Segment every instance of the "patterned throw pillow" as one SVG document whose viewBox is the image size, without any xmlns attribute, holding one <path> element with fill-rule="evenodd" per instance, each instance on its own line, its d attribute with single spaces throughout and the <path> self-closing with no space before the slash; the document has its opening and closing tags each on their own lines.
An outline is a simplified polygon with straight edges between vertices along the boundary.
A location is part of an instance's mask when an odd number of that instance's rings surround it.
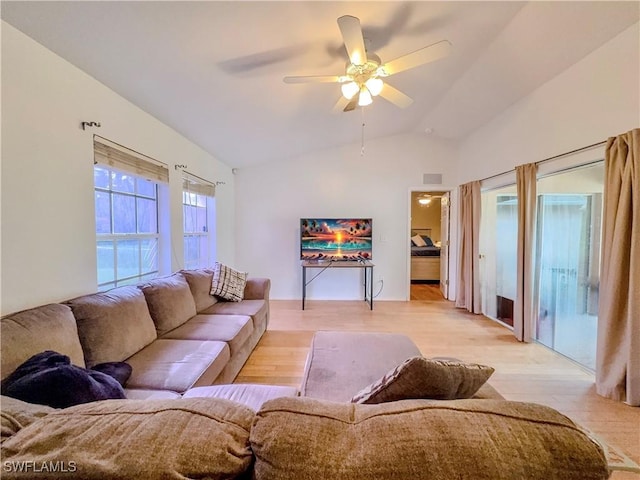
<svg viewBox="0 0 640 480">
<path fill-rule="evenodd" d="M 226 300 L 237 302 L 242 301 L 248 273 L 239 272 L 216 261 L 213 271 L 212 285 L 210 293 Z"/>
<path fill-rule="evenodd" d="M 406 399 L 429 399 L 446 400 L 466 398 L 471 398 L 493 373 L 494 369 L 489 366 L 452 361 L 429 359 L 422 357 L 411 357 L 377 381 L 366 387 L 355 395 L 351 400 L 352 403 L 374 404 Z"/>
</svg>

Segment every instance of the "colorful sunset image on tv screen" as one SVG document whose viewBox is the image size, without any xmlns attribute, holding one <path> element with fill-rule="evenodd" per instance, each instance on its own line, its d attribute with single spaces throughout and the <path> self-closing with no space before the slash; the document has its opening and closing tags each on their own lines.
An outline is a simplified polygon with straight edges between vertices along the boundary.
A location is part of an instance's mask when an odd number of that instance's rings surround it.
<svg viewBox="0 0 640 480">
<path fill-rule="evenodd" d="M 301 260 L 324 260 L 339 261 L 372 260 L 372 218 L 347 219 L 303 218 L 300 222 L 301 244 Z"/>
</svg>

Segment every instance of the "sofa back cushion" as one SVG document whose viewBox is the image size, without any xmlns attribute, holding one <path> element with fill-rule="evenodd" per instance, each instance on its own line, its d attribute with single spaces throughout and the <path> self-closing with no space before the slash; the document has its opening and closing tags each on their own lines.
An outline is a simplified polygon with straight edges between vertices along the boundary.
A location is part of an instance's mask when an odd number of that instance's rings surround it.
<svg viewBox="0 0 640 480">
<path fill-rule="evenodd" d="M 212 306 L 218 302 L 218 298 L 210 294 L 213 276 L 213 270 L 205 269 L 196 269 L 192 270 L 182 270 L 180 271 L 188 283 L 196 305 L 196 309 L 198 313 Z"/>
<path fill-rule="evenodd" d="M 158 335 L 161 336 L 171 330 L 183 324 L 197 314 L 195 301 L 188 284 L 184 277 L 179 273 L 170 276 L 154 279 L 144 284 L 139 286 L 144 294 L 151 316 L 154 322 Z"/>
<path fill-rule="evenodd" d="M 50 413 L 4 441 L 2 445 L 2 460 L 14 465 L 34 461 L 36 465 L 55 463 L 74 468 L 76 472 L 61 476 L 60 471 L 38 471 L 38 475 L 24 476 L 32 478 L 55 479 L 68 476 L 90 479 L 144 479 L 193 478 L 230 479 L 238 477 L 251 466 L 252 458 L 248 438 L 254 411 L 244 406 L 228 400 L 205 398 L 148 401 L 144 400 L 110 400 L 73 407 Z"/>
<path fill-rule="evenodd" d="M 1 367 L 2 379 L 10 374 L 19 366 L 34 355 L 47 350 L 53 350 L 68 356 L 73 364 L 81 367 L 85 366 L 84 355 L 79 338 L 75 319 L 69 307 L 61 304 L 49 304 L 5 316 L 1 320 Z"/>
<path fill-rule="evenodd" d="M 99 363 L 118 361 L 123 361 L 156 339 L 157 335 L 154 323 L 150 315 L 144 295 L 136 286 L 126 286 L 116 288 L 105 292 L 82 296 L 65 302 L 70 306 L 77 323 L 79 336 L 84 352 L 86 364 L 89 368 Z"/>
<path fill-rule="evenodd" d="M 265 403 L 257 414 L 250 436 L 251 446 L 256 457 L 254 478 L 262 480 L 295 480 L 303 478 L 330 478 L 334 480 L 404 479 L 421 480 L 483 479 L 503 480 L 521 478 L 580 480 L 605 480 L 609 475 L 603 450 L 570 420 L 555 410 L 541 405 L 495 400 L 408 400 L 376 405 L 344 404 L 300 397 L 275 399 Z"/>
</svg>

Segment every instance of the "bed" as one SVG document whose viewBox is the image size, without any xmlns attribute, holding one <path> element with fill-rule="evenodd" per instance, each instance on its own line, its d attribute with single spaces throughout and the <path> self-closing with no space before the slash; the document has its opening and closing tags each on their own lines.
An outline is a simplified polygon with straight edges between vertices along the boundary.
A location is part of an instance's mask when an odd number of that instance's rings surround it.
<svg viewBox="0 0 640 480">
<path fill-rule="evenodd" d="M 440 247 L 435 246 L 431 239 L 431 228 L 426 229 L 412 229 L 411 250 L 411 282 L 439 283 L 440 277 Z M 419 240 L 416 236 L 422 237 L 423 242 L 419 242 Z"/>
</svg>

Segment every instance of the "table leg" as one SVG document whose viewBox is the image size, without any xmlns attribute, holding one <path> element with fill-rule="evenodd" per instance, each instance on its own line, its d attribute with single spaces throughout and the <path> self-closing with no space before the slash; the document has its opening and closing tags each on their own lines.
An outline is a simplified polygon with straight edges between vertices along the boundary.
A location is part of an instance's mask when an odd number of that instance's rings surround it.
<svg viewBox="0 0 640 480">
<path fill-rule="evenodd" d="M 306 269 L 303 265 L 302 270 L 302 310 L 306 309 L 305 308 L 306 285 Z"/>
<path fill-rule="evenodd" d="M 370 275 L 370 280 L 369 284 L 370 292 L 370 309 L 373 310 L 373 267 L 369 267 Z"/>
</svg>

